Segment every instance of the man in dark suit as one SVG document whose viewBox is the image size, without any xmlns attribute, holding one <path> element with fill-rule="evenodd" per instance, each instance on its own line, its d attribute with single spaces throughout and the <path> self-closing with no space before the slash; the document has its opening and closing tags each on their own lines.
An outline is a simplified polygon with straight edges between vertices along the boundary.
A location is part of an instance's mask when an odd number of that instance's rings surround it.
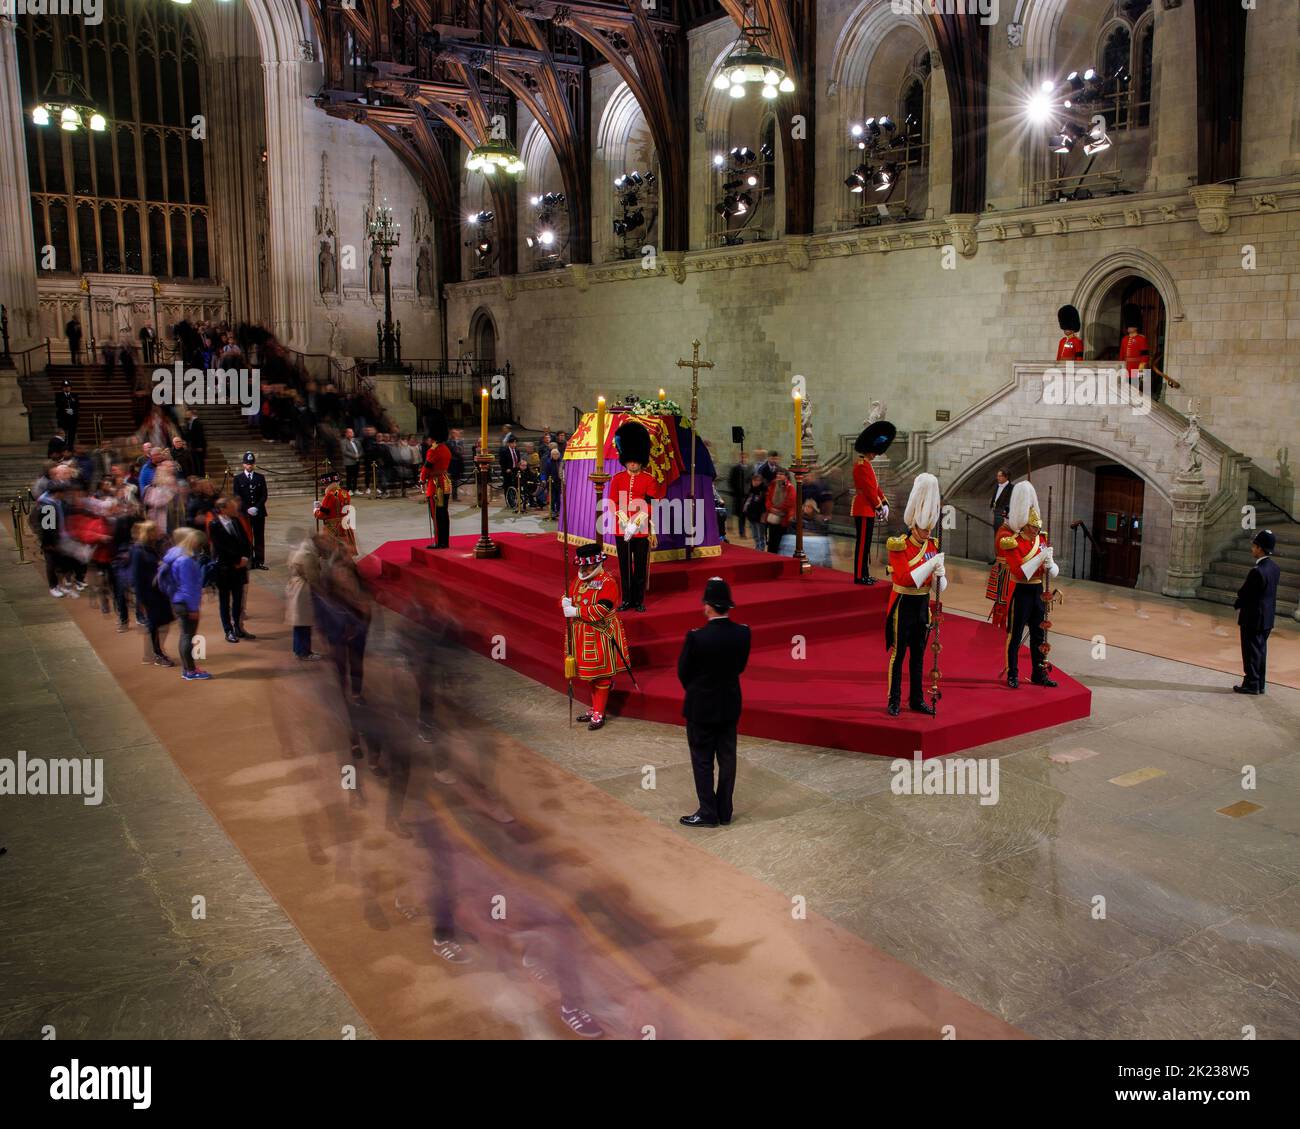
<svg viewBox="0 0 1300 1129">
<path fill-rule="evenodd" d="M 699 806 L 695 813 L 681 818 L 680 823 L 693 827 L 714 827 L 731 823 L 736 769 L 737 724 L 741 714 L 742 698 L 739 678 L 747 663 L 751 640 L 750 627 L 732 622 L 728 614 L 734 606 L 727 581 L 716 577 L 706 582 L 704 596 L 705 626 L 688 632 L 678 662 L 678 677 L 686 692 L 683 708 Z M 718 768 L 717 784 L 715 789 L 713 764 L 716 757 Z"/>
<path fill-rule="evenodd" d="M 247 583 L 253 552 L 248 534 L 239 516 L 238 504 L 234 498 L 223 496 L 217 500 L 208 529 L 208 534 L 216 567 L 216 583 L 218 591 L 221 622 L 228 642 L 237 643 L 242 639 L 252 640 L 256 637 L 243 629 L 244 590 Z"/>
<path fill-rule="evenodd" d="M 993 517 L 994 553 L 994 561 L 996 557 L 1000 527 L 1006 523 L 1008 518 L 1012 488 L 1006 468 L 999 468 L 996 474 L 995 488 L 990 505 Z"/>
<path fill-rule="evenodd" d="M 1264 694 L 1266 689 L 1266 664 L 1268 636 L 1274 624 L 1276 599 L 1281 570 L 1272 557 L 1275 547 L 1275 536 L 1270 530 L 1261 530 L 1256 535 L 1250 548 L 1256 562 L 1239 591 L 1234 606 L 1239 612 L 1239 626 L 1244 673 L 1242 683 L 1233 687 L 1234 692 L 1245 694 Z"/>
<path fill-rule="evenodd" d="M 516 437 L 512 434 L 508 434 L 498 453 L 498 461 L 502 476 L 503 489 L 519 485 L 525 460 L 518 450 Z M 520 499 L 520 506 L 524 500 Z"/>
<path fill-rule="evenodd" d="M 253 533 L 253 546 L 252 569 L 267 569 L 264 559 L 264 537 L 268 492 L 266 478 L 255 470 L 256 455 L 248 450 L 243 458 L 243 472 L 234 478 L 233 491 L 243 504 L 243 512 L 248 517 Z"/>
</svg>

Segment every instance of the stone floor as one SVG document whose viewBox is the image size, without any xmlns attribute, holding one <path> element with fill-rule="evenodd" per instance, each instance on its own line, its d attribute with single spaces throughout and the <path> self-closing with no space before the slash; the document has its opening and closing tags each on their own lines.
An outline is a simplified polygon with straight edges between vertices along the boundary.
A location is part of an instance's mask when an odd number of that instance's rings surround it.
<svg viewBox="0 0 1300 1129">
<path fill-rule="evenodd" d="M 1094 691 L 1090 719 L 975 751 L 1001 768 L 999 803 L 983 807 L 968 797 L 894 796 L 888 760 L 742 737 L 737 822 L 716 831 L 687 832 L 675 820 L 694 806 L 688 755 L 680 728 L 628 720 L 595 735 L 567 729 L 564 699 L 485 659 L 473 659 L 471 692 L 483 721 L 625 805 L 628 821 L 651 820 L 747 876 L 787 896 L 803 895 L 809 909 L 1034 1037 L 1239 1038 L 1248 1026 L 1262 1038 L 1300 1038 L 1300 691 L 1275 686 L 1266 698 L 1238 698 L 1228 675 L 1175 653 L 1176 632 L 1151 655 L 1110 645 L 1100 659 L 1091 640 L 1055 635 L 1053 659 Z M 61 1037 L 226 1037 L 370 1035 L 366 1023 L 230 842 L 168 756 L 165 741 L 123 695 L 61 602 L 48 598 L 35 567 L 17 565 L 7 543 L 0 571 L 0 683 L 9 757 L 21 747 L 33 755 L 111 755 L 117 764 L 107 799 L 96 809 L 65 798 L 0 798 L 0 927 L 9 943 L 0 954 L 0 1032 L 33 1039 L 50 1023 Z M 424 510 L 412 500 L 359 500 L 357 529 L 363 550 L 425 532 Z M 255 579 L 278 596 L 285 540 L 311 518 L 274 507 L 269 537 L 275 569 Z M 239 906 L 216 930 L 191 917 L 195 894 Z M 453 508 L 455 533 L 477 528 L 476 511 Z M 534 519 L 496 515 L 503 528 L 535 529 Z M 1294 628 L 1281 627 L 1274 645 L 1295 646 Z M 194 836 L 208 845 L 201 864 L 187 845 Z M 657 787 L 642 787 L 646 765 L 656 766 Z"/>
</svg>

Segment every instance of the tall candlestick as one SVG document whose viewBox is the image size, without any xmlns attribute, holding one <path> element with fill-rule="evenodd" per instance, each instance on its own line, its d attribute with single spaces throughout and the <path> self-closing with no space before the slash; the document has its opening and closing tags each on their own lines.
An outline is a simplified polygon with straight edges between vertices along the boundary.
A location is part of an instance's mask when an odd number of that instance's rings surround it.
<svg viewBox="0 0 1300 1129">
<path fill-rule="evenodd" d="M 799 463 L 802 459 L 802 397 L 796 392 L 793 397 L 794 407 L 795 435 L 795 461 Z"/>
<path fill-rule="evenodd" d="M 604 396 L 599 396 L 597 404 L 597 415 L 595 441 L 595 451 L 594 455 L 596 474 L 604 471 L 603 454 L 605 443 L 605 422 L 606 402 Z"/>
<path fill-rule="evenodd" d="M 488 442 L 488 417 L 489 395 L 487 389 L 483 388 L 481 391 L 481 435 L 480 450 L 486 453 Z"/>
</svg>

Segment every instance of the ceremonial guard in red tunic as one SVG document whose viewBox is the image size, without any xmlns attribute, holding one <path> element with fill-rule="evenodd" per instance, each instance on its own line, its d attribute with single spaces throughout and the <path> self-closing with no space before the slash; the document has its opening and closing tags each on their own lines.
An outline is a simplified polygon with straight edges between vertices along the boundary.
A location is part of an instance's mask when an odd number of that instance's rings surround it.
<svg viewBox="0 0 1300 1129">
<path fill-rule="evenodd" d="M 1076 307 L 1067 304 L 1058 311 L 1058 324 L 1065 335 L 1059 340 L 1056 360 L 1059 362 L 1083 360 L 1084 342 L 1078 334 L 1081 328 L 1081 315 Z"/>
<path fill-rule="evenodd" d="M 340 484 L 338 473 L 329 468 L 319 479 L 324 489 L 321 499 L 314 504 L 314 517 L 323 524 L 324 531 L 341 545 L 354 557 L 357 552 L 355 534 L 352 525 L 351 494 Z"/>
<path fill-rule="evenodd" d="M 617 610 L 621 602 L 619 579 L 603 569 L 604 551 L 601 544 L 593 542 L 578 547 L 575 554 L 577 574 L 561 604 L 564 615 L 573 621 L 571 641 L 577 676 L 592 685 L 592 708 L 577 719 L 588 722 L 589 730 L 599 730 L 604 724 L 609 692 L 616 674 L 630 669 L 627 662 L 628 646 Z"/>
<path fill-rule="evenodd" d="M 1007 629 L 1012 585 L 1000 551 L 990 568 L 986 589 L 986 598 L 994 602 L 988 619 L 996 628 Z M 1005 521 L 996 532 L 995 543 L 1000 546 L 1004 539 L 1014 536 L 1015 531 Z"/>
<path fill-rule="evenodd" d="M 889 650 L 887 673 L 889 716 L 900 714 L 901 691 L 904 657 L 909 656 L 909 709 L 933 716 L 935 709 L 924 701 L 923 670 L 924 653 L 930 626 L 930 596 L 936 591 L 941 594 L 947 583 L 938 539 L 930 534 L 938 525 L 941 511 L 939 482 L 935 476 L 924 472 L 915 479 L 903 518 L 910 529 L 909 535 L 890 538 L 887 543 L 893 586 L 885 619 L 886 645 Z"/>
<path fill-rule="evenodd" d="M 888 501 L 880 487 L 872 463 L 875 457 L 885 452 L 896 436 L 896 428 L 891 423 L 882 420 L 872 424 L 861 433 L 855 443 L 855 450 L 858 456 L 853 469 L 854 493 L 851 512 L 856 530 L 856 539 L 853 574 L 855 584 L 872 585 L 877 582 L 870 575 L 869 553 L 876 519 L 887 520 L 889 512 Z"/>
<path fill-rule="evenodd" d="M 449 431 L 447 422 L 441 411 L 433 410 L 428 417 L 429 436 L 432 441 L 421 469 L 420 480 L 424 488 L 434 528 L 434 542 L 426 547 L 430 549 L 444 549 L 449 547 L 450 534 L 448 504 L 452 489 L 451 479 L 448 472 L 451 461 L 451 450 L 448 445 Z"/>
<path fill-rule="evenodd" d="M 613 511 L 620 577 L 624 598 L 617 610 L 645 611 L 644 600 L 648 577 L 649 555 L 657 540 L 653 526 L 651 501 L 664 495 L 663 487 L 646 468 L 650 459 L 651 442 L 649 433 L 643 425 L 629 420 L 617 429 L 614 441 L 619 460 L 625 469 L 612 477 L 607 488 L 607 504 Z"/>
<path fill-rule="evenodd" d="M 1015 533 L 1002 537 L 999 542 L 999 556 L 1011 587 L 1005 659 L 1008 687 L 1018 689 L 1018 653 L 1026 628 L 1029 632 L 1034 684 L 1046 687 L 1057 686 L 1050 677 L 1044 646 L 1047 637 L 1043 626 L 1047 616 L 1047 603 L 1043 597 L 1048 583 L 1060 573 L 1054 559 L 1054 551 L 1041 527 L 1036 491 L 1030 482 L 1017 483 L 1013 490 L 1007 524 Z"/>
<path fill-rule="evenodd" d="M 1120 343 L 1120 360 L 1125 364 L 1130 380 L 1137 378 L 1142 370 L 1150 369 L 1151 360 L 1148 340 L 1142 332 L 1143 320 L 1141 309 L 1137 305 L 1129 304 L 1123 308 L 1123 321 L 1124 335 Z"/>
</svg>

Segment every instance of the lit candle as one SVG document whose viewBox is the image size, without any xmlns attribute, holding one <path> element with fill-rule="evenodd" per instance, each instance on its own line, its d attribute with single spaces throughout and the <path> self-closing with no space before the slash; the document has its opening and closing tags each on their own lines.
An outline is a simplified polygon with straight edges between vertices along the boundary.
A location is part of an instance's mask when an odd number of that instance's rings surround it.
<svg viewBox="0 0 1300 1129">
<path fill-rule="evenodd" d="M 664 402 L 666 399 L 666 393 L 664 388 L 659 388 L 658 398 L 660 402 Z"/>
<path fill-rule="evenodd" d="M 595 451 L 594 458 L 596 463 L 595 470 L 598 474 L 603 472 L 603 453 L 605 442 L 605 422 L 606 402 L 604 396 L 599 396 L 597 404 L 597 415 L 595 441 Z"/>
<path fill-rule="evenodd" d="M 489 395 L 487 389 L 484 387 L 481 391 L 481 435 L 480 452 L 486 455 L 488 444 L 488 411 Z"/>
<path fill-rule="evenodd" d="M 793 397 L 794 409 L 795 437 L 795 462 L 802 462 L 802 397 L 796 392 Z"/>
</svg>

